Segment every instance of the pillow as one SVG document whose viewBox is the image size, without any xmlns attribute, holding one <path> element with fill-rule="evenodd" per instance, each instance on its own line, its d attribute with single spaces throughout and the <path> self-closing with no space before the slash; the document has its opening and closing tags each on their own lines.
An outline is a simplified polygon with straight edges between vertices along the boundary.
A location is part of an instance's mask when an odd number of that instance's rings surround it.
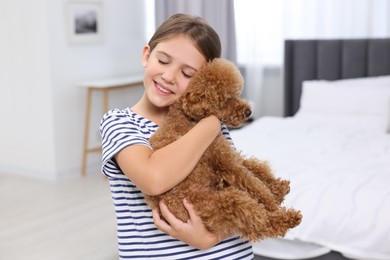
<svg viewBox="0 0 390 260">
<path fill-rule="evenodd" d="M 331 122 L 331 118 L 336 117 L 338 121 L 340 117 L 346 117 L 346 120 L 356 125 L 366 122 L 369 127 L 372 126 L 372 129 L 378 130 L 382 132 L 389 130 L 390 122 L 390 76 L 380 76 L 378 77 L 373 77 L 353 79 L 348 79 L 332 81 L 319 80 L 303 82 L 302 93 L 300 103 L 300 107 L 297 113 L 297 117 L 319 117 L 328 118 Z"/>
<path fill-rule="evenodd" d="M 333 85 L 338 85 L 354 87 L 373 87 L 371 86 L 380 87 L 390 87 L 390 75 L 387 75 L 383 76 L 365 77 L 357 78 L 343 79 L 330 81 L 324 80 L 312 80 L 308 82 L 321 82 Z"/>
</svg>

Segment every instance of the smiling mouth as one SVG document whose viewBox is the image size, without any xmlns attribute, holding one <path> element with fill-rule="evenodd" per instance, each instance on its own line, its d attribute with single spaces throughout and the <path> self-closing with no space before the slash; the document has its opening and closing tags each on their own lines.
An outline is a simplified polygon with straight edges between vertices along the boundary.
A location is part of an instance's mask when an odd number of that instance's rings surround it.
<svg viewBox="0 0 390 260">
<path fill-rule="evenodd" d="M 167 95 L 174 94 L 173 92 L 161 86 L 156 82 L 155 81 L 155 86 L 158 91 L 163 94 Z"/>
</svg>

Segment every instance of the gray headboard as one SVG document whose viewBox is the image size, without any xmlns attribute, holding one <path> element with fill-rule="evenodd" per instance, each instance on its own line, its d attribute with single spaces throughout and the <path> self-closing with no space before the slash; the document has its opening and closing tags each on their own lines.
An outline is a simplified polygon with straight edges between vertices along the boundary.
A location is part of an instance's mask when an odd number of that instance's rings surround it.
<svg viewBox="0 0 390 260">
<path fill-rule="evenodd" d="M 302 82 L 306 80 L 322 79 L 327 80 L 332 80 L 373 76 L 386 75 L 390 75 L 390 38 L 384 38 L 380 39 L 345 39 L 323 40 L 285 40 L 284 67 L 284 106 L 285 116 L 291 116 L 295 114 L 299 107 L 301 92 Z"/>
</svg>

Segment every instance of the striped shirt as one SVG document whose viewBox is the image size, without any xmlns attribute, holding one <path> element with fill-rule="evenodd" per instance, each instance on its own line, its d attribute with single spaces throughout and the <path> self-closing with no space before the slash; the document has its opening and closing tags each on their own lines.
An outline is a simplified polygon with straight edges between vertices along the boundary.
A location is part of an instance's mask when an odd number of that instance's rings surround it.
<svg viewBox="0 0 390 260">
<path fill-rule="evenodd" d="M 128 108 L 123 110 L 115 109 L 108 112 L 104 115 L 101 121 L 100 130 L 102 141 L 103 154 L 102 161 L 102 171 L 108 178 L 111 190 L 117 221 L 117 232 L 119 253 L 120 259 L 241 259 L 254 259 L 251 243 L 236 236 L 231 237 L 221 242 L 215 246 L 207 250 L 199 250 L 184 243 L 176 239 L 161 231 L 154 225 L 151 208 L 146 204 L 143 193 L 121 171 L 114 158 L 115 155 L 124 148 L 131 145 L 144 145 L 152 149 L 148 140 L 154 132 L 158 129 L 158 125 L 145 118 L 138 115 Z M 221 132 L 228 138 L 230 138 L 228 131 L 224 125 Z"/>
</svg>

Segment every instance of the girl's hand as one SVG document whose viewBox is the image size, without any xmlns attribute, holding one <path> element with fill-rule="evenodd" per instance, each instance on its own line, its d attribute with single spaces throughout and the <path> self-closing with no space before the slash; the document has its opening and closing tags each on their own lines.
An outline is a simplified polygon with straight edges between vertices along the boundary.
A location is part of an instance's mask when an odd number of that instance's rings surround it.
<svg viewBox="0 0 390 260">
<path fill-rule="evenodd" d="M 220 238 L 216 235 L 209 232 L 204 225 L 200 217 L 196 213 L 192 205 L 184 199 L 183 201 L 184 205 L 188 212 L 190 217 L 186 223 L 176 218 L 168 209 L 166 205 L 162 202 L 159 204 L 161 212 L 160 213 L 156 207 L 153 211 L 153 216 L 154 222 L 158 229 L 183 242 L 189 245 L 202 250 L 210 248 L 220 242 Z M 160 214 L 164 217 L 166 221 L 161 219 Z"/>
</svg>

